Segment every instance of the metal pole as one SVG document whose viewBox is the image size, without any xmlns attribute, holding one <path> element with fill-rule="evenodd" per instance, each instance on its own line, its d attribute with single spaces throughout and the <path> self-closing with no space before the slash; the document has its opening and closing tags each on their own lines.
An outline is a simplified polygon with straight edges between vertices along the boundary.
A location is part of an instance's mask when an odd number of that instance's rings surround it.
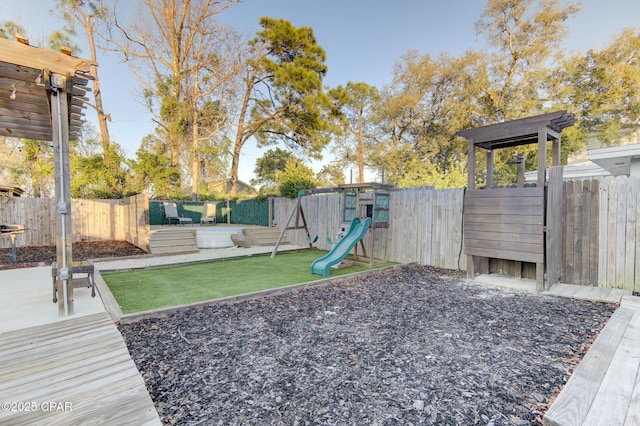
<svg viewBox="0 0 640 426">
<path fill-rule="evenodd" d="M 10 236 L 12 248 L 11 252 L 12 254 L 12 264 L 16 265 L 16 244 L 15 246 L 16 240 L 16 234 L 11 233 Z"/>
</svg>

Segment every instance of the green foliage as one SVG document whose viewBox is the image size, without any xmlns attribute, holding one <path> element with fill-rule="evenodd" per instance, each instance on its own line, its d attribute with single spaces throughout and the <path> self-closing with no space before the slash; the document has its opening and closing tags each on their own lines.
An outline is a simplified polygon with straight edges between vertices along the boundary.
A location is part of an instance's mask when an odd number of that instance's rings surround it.
<svg viewBox="0 0 640 426">
<path fill-rule="evenodd" d="M 380 102 L 381 96 L 377 88 L 362 82 L 354 83 L 349 81 L 345 87 L 340 86 L 330 91 L 330 95 L 336 104 L 340 106 L 344 117 L 340 122 L 343 126 L 337 134 L 331 150 L 344 168 L 354 164 L 358 169 L 359 182 L 364 181 L 364 171 L 368 162 L 365 153 L 365 146 L 374 142 L 375 134 L 373 127 L 374 121 L 374 109 Z"/>
<path fill-rule="evenodd" d="M 339 108 L 324 91 L 322 81 L 327 72 L 325 52 L 318 44 L 311 28 L 304 27 L 296 28 L 289 21 L 264 17 L 260 21 L 262 28 L 250 42 L 242 80 L 243 87 L 232 154 L 230 196 L 235 195 L 241 150 L 248 139 L 254 136 L 261 146 L 282 142 L 293 151 L 314 158 L 321 158 L 321 151 L 330 140 L 331 133 L 336 130 L 336 117 L 340 116 Z"/>
<path fill-rule="evenodd" d="M 627 28 L 602 50 L 590 50 L 585 54 L 575 54 L 564 62 L 558 76 L 563 80 L 563 100 L 578 116 L 578 137 L 582 139 L 589 133 L 596 133 L 601 141 L 608 144 L 618 141 L 625 131 L 636 129 L 640 126 L 640 29 Z"/>
<path fill-rule="evenodd" d="M 11 169 L 12 181 L 28 190 L 35 197 L 46 197 L 53 195 L 54 177 L 54 168 L 53 151 L 51 147 L 45 142 L 28 139 L 22 139 L 20 142 L 21 161 L 17 167 Z"/>
<path fill-rule="evenodd" d="M 453 165 L 448 165 L 446 173 L 437 165 L 433 165 L 426 167 L 423 165 L 416 167 L 414 163 L 404 175 L 397 181 L 397 186 L 401 188 L 428 186 L 432 186 L 437 189 L 456 188 L 466 187 L 467 177 L 466 164 L 458 163 Z"/>
<path fill-rule="evenodd" d="M 251 184 L 257 186 L 261 186 L 261 193 L 268 194 L 277 194 L 278 183 L 277 178 L 278 174 L 284 170 L 288 161 L 297 160 L 295 156 L 290 151 L 281 149 L 275 146 L 275 149 L 271 149 L 265 152 L 262 157 L 258 158 L 254 170 L 254 174 L 255 178 L 251 180 Z"/>
<path fill-rule="evenodd" d="M 70 48 L 72 55 L 77 56 L 79 55 L 81 51 L 78 45 L 73 42 L 72 39 L 73 34 L 67 33 L 60 31 L 54 31 L 49 37 L 47 42 L 47 46 L 50 50 L 59 51 L 64 47 Z"/>
<path fill-rule="evenodd" d="M 436 173 L 449 174 L 451 168 L 465 162 L 467 143 L 454 135 L 459 129 L 472 126 L 472 116 L 468 111 L 472 106 L 467 97 L 466 87 L 470 70 L 466 68 L 470 62 L 465 57 L 455 58 L 443 54 L 436 58 L 426 55 L 422 56 L 415 52 L 409 52 L 395 70 L 393 82 L 384 90 L 382 101 L 376 112 L 377 132 L 375 142 L 367 144 L 369 164 L 378 170 L 384 169 L 386 183 L 397 184 L 421 181 L 415 176 L 428 176 Z"/>
<path fill-rule="evenodd" d="M 345 183 L 344 170 L 340 162 L 333 162 L 323 166 L 316 176 L 316 182 L 318 187 L 326 188 L 331 187 L 335 187 Z"/>
<path fill-rule="evenodd" d="M 154 135 L 147 135 L 142 142 L 140 147 L 137 151 L 135 160 L 130 161 L 130 167 L 134 173 L 130 188 L 135 192 L 146 192 L 151 198 L 162 199 L 181 199 L 186 198 L 186 194 L 180 192 L 179 186 L 175 183 L 179 181 L 179 171 L 176 167 L 172 166 L 170 157 L 164 153 L 164 145 L 158 137 Z"/>
<path fill-rule="evenodd" d="M 580 9 L 574 4 L 562 4 L 557 0 L 488 0 L 484 11 L 477 24 L 477 33 L 484 38 L 488 47 L 486 51 L 468 51 L 457 57 L 441 53 L 438 58 L 409 51 L 395 67 L 393 82 L 383 91 L 383 98 L 377 109 L 377 133 L 375 143 L 369 143 L 367 148 L 370 165 L 379 170 L 384 169 L 387 182 L 403 186 L 428 184 L 440 187 L 465 185 L 467 179 L 462 179 L 466 165 L 467 141 L 455 135 L 459 130 L 528 116 L 559 109 L 558 88 L 553 86 L 555 52 L 559 47 L 566 30 L 566 21 Z M 525 152 L 528 165 L 536 167 L 537 152 L 534 146 L 511 150 L 500 150 L 495 153 L 495 178 L 500 184 L 515 180 L 515 168 L 505 163 L 515 154 Z M 576 140 L 568 144 L 571 149 L 576 149 L 580 141 Z"/>
<path fill-rule="evenodd" d="M 276 178 L 281 196 L 292 198 L 296 198 L 300 190 L 313 189 L 317 187 L 314 177 L 314 173 L 312 169 L 296 159 L 291 159 L 287 161 L 284 169 L 277 174 Z"/>
<path fill-rule="evenodd" d="M 6 21 L 0 24 L 0 38 L 14 40 L 16 34 L 20 34 L 25 35 L 26 33 L 25 28 L 19 24 L 13 21 Z"/>
<path fill-rule="evenodd" d="M 311 28 L 305 27 L 296 28 L 289 21 L 264 17 L 260 22 L 262 29 L 250 43 L 253 49 L 253 57 L 260 61 L 251 63 L 260 70 L 248 88 L 256 95 L 261 94 L 255 101 L 247 131 L 256 136 L 261 144 L 268 144 L 283 142 L 292 149 L 299 149 L 307 155 L 318 157 L 321 150 L 328 142 L 331 129 L 330 117 L 338 113 L 323 90 L 322 81 L 327 72 L 325 51 L 319 46 Z"/>
<path fill-rule="evenodd" d="M 577 3 L 562 4 L 557 0 L 488 0 L 483 13 L 476 25 L 478 35 L 484 36 L 490 50 L 480 63 L 473 83 L 481 88 L 482 94 L 478 103 L 482 109 L 480 113 L 493 123 L 520 118 L 540 112 L 545 101 L 543 88 L 544 82 L 548 78 L 554 57 L 553 51 L 559 51 L 566 32 L 566 21 L 580 11 Z"/>
<path fill-rule="evenodd" d="M 102 146 L 102 152 L 87 156 L 79 155 L 71 145 L 70 162 L 72 178 L 70 183 L 72 197 L 77 198 L 107 199 L 120 198 L 129 195 L 128 182 L 129 172 L 124 168 L 125 162 L 125 157 L 119 145 L 113 142 L 106 146 Z"/>
</svg>

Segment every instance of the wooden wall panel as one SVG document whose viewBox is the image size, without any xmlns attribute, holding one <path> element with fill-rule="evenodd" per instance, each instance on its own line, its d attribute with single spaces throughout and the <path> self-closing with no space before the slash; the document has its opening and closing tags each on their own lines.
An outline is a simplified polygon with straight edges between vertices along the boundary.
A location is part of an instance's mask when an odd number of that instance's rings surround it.
<svg viewBox="0 0 640 426">
<path fill-rule="evenodd" d="M 464 219 L 465 225 L 464 242 L 466 255 L 539 263 L 544 262 L 544 234 L 539 232 L 544 225 L 544 190 L 537 188 L 500 188 L 487 190 L 471 190 L 466 192 L 464 203 Z M 511 228 L 507 225 L 518 225 Z"/>
</svg>

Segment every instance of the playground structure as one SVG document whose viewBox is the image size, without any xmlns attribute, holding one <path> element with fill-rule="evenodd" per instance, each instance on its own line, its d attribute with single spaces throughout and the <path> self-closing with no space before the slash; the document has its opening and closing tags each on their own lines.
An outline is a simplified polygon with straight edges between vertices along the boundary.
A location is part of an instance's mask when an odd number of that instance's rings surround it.
<svg viewBox="0 0 640 426">
<path fill-rule="evenodd" d="M 561 130 L 574 124 L 575 118 L 564 110 L 551 113 L 461 131 L 457 133 L 469 141 L 468 166 L 468 183 L 464 201 L 464 245 L 467 258 L 467 277 L 473 280 L 475 272 L 490 273 L 490 263 L 496 259 L 515 261 L 515 276 L 520 279 L 524 262 L 535 264 L 537 291 L 544 291 L 559 282 L 562 270 L 562 260 L 563 176 L 561 162 Z M 515 188 L 496 188 L 493 180 L 494 150 L 514 147 L 538 143 L 537 182 L 535 187 L 523 187 L 524 166 L 519 167 L 518 182 Z M 476 152 L 478 148 L 486 149 L 486 189 L 475 189 Z M 547 144 L 552 141 L 552 162 L 547 185 Z"/>
<path fill-rule="evenodd" d="M 332 247 L 329 253 L 316 261 L 312 266 L 312 272 L 328 276 L 329 268 L 344 261 L 353 249 L 353 253 L 347 260 L 351 263 L 362 264 L 370 266 L 385 264 L 387 260 L 386 249 L 387 233 L 389 226 L 389 207 L 390 191 L 395 190 L 394 186 L 375 183 L 365 183 L 361 184 L 348 184 L 340 185 L 334 188 L 323 188 L 300 191 L 295 204 L 288 217 L 287 221 L 281 229 L 281 234 L 272 252 L 271 257 L 275 256 L 279 245 L 287 230 L 304 230 L 306 234 L 306 239 L 310 249 L 320 236 L 310 234 L 308 223 L 302 204 L 302 197 L 331 193 L 341 193 L 341 224 L 334 241 L 327 235 L 327 240 Z M 375 233 L 382 233 L 380 240 L 383 244 L 381 260 L 374 258 L 376 240 Z M 318 217 L 316 221 L 322 220 Z"/>
</svg>

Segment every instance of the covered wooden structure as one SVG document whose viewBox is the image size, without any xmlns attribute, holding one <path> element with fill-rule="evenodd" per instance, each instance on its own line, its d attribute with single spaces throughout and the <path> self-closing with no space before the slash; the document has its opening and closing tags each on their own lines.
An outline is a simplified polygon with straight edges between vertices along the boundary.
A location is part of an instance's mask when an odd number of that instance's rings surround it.
<svg viewBox="0 0 640 426">
<path fill-rule="evenodd" d="M 18 187 L 9 185 L 0 185 L 0 194 L 6 194 L 7 196 L 11 196 L 20 197 L 24 192 L 24 190 Z"/>
<path fill-rule="evenodd" d="M 460 131 L 458 135 L 465 137 L 469 142 L 468 165 L 468 183 L 464 203 L 464 244 L 467 257 L 467 274 L 470 279 L 475 276 L 476 269 L 481 273 L 489 273 L 489 259 L 494 258 L 516 261 L 516 277 L 520 274 L 522 261 L 535 264 L 537 289 L 541 291 L 558 282 L 561 274 L 562 234 L 562 195 L 561 130 L 574 124 L 575 118 L 564 110 L 536 116 Z M 494 150 L 520 146 L 528 144 L 538 144 L 537 181 L 535 187 L 524 187 L 521 178 L 515 188 L 496 188 L 493 177 L 494 163 Z M 484 189 L 476 189 L 476 158 L 479 147 L 486 151 L 486 185 Z M 552 142 L 552 165 L 549 171 L 549 180 L 547 185 L 547 142 Z"/>
<path fill-rule="evenodd" d="M 51 142 L 54 149 L 55 173 L 55 189 L 57 210 L 56 227 L 58 277 L 57 282 L 58 294 L 64 296 L 58 298 L 59 316 L 74 314 L 72 275 L 71 200 L 70 193 L 69 140 L 80 137 L 85 102 L 89 99 L 84 96 L 89 89 L 86 85 L 91 78 L 89 74 L 91 66 L 98 65 L 88 60 L 74 57 L 66 54 L 30 46 L 25 39 L 19 38 L 20 42 L 0 39 L 0 136 L 23 138 Z"/>
</svg>

